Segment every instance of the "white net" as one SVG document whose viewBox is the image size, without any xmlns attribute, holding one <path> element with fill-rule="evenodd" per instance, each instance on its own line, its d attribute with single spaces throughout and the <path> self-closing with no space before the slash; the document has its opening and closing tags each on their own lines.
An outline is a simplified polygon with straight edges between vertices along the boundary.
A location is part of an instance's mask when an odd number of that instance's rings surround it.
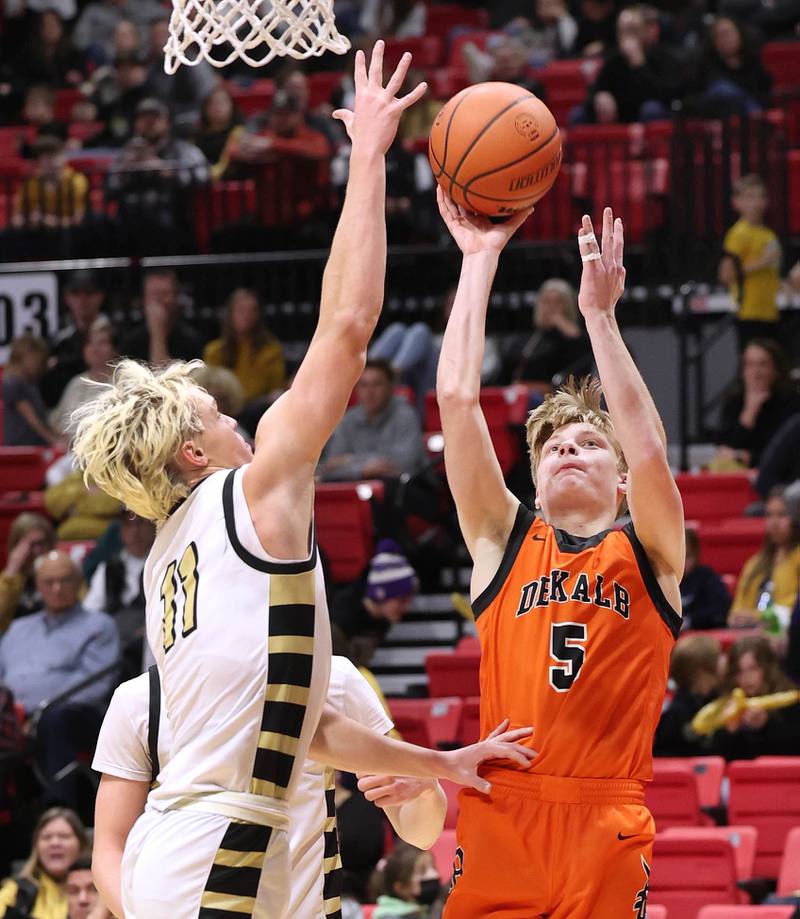
<svg viewBox="0 0 800 919">
<path fill-rule="evenodd" d="M 170 37 L 165 47 L 165 70 L 172 75 L 181 64 L 194 65 L 204 59 L 214 66 L 223 67 L 239 57 L 253 68 L 263 66 L 275 58 L 287 56 L 299 59 L 320 55 L 328 50 L 342 54 L 350 48 L 350 41 L 336 30 L 332 0 L 173 0 L 173 9 L 170 20 Z"/>
</svg>

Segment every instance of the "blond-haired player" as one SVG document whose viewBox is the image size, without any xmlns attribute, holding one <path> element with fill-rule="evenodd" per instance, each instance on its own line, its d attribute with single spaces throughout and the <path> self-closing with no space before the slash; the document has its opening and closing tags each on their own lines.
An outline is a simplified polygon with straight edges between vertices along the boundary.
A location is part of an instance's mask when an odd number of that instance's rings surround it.
<svg viewBox="0 0 800 919">
<path fill-rule="evenodd" d="M 377 43 L 368 72 L 363 51 L 355 55 L 355 111 L 338 111 L 352 141 L 349 187 L 324 277 L 318 326 L 292 386 L 266 413 L 257 428 L 255 456 L 234 429 L 234 423 L 190 377 L 191 365 L 175 365 L 156 372 L 129 361 L 120 364 L 107 391 L 81 413 L 73 449 L 89 478 L 140 515 L 158 522 L 158 533 L 144 570 L 147 638 L 157 663 L 173 740 L 171 757 L 127 841 L 122 865 L 125 919 L 263 919 L 283 916 L 289 888 L 287 830 L 301 767 L 308 754 L 335 767 L 380 774 L 443 775 L 484 788 L 476 767 L 486 757 L 506 755 L 525 765 L 532 756 L 530 750 L 496 739 L 451 754 L 420 750 L 377 735 L 325 706 L 330 666 L 330 636 L 322 575 L 312 529 L 314 474 L 321 451 L 344 412 L 351 391 L 364 366 L 366 349 L 381 310 L 385 269 L 385 155 L 394 138 L 401 113 L 425 92 L 422 84 L 401 100 L 395 97 L 408 71 L 411 56 L 406 54 L 384 89 L 382 71 L 383 43 Z"/>
<path fill-rule="evenodd" d="M 583 264 L 579 301 L 608 406 L 604 411 L 597 380 L 566 386 L 532 413 L 527 427 L 538 518 L 507 491 L 479 405 L 480 373 L 488 299 L 500 252 L 526 214 L 500 226 L 466 215 L 439 193 L 440 212 L 464 256 L 459 288 L 441 349 L 437 386 L 445 444 L 446 469 L 465 541 L 473 559 L 472 602 L 481 643 L 481 722 L 485 727 L 500 709 L 516 724 L 533 724 L 538 755 L 530 770 L 491 766 L 481 772 L 493 782 L 490 797 L 462 792 L 453 889 L 445 911 L 446 919 L 489 915 L 498 919 L 612 919 L 645 917 L 654 827 L 644 803 L 643 783 L 651 778 L 651 745 L 665 692 L 670 652 L 680 627 L 679 583 L 685 558 L 682 505 L 667 461 L 664 431 L 652 400 L 619 333 L 614 310 L 624 286 L 622 222 L 605 209 L 601 247 L 586 216 L 577 241 Z M 618 531 L 612 527 L 627 499 L 633 522 Z"/>
</svg>

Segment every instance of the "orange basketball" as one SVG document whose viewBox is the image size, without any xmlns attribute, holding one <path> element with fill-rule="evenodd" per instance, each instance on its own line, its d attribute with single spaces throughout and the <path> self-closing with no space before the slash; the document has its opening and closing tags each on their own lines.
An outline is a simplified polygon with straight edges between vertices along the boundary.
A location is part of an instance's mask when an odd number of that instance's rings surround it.
<svg viewBox="0 0 800 919">
<path fill-rule="evenodd" d="M 437 181 L 451 198 L 467 210 L 493 216 L 509 214 L 532 205 L 540 200 L 553 185 L 560 169 L 562 152 L 559 129 L 552 114 L 542 101 L 521 86 L 500 82 L 487 82 L 466 88 L 448 101 L 438 115 L 431 130 L 428 150 L 430 163 Z"/>
</svg>

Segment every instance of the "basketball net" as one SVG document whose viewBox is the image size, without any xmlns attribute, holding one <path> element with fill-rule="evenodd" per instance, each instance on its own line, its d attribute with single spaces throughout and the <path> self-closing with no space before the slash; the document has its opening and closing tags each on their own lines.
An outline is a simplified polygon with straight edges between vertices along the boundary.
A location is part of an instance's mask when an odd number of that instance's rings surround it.
<svg viewBox="0 0 800 919">
<path fill-rule="evenodd" d="M 170 37 L 165 47 L 165 71 L 173 75 L 180 64 L 192 66 L 204 60 L 216 67 L 223 67 L 239 57 L 252 67 L 264 66 L 276 57 L 289 56 L 296 59 L 318 56 L 329 50 L 343 55 L 350 47 L 350 41 L 336 30 L 332 0 L 172 0 L 173 8 L 169 25 Z M 212 49 L 228 45 L 219 56 L 212 56 Z"/>
</svg>

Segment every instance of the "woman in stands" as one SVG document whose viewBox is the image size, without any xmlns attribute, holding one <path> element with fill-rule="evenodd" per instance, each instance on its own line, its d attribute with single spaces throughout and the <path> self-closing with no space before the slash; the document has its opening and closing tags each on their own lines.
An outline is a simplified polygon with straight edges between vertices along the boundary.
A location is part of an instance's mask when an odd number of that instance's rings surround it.
<svg viewBox="0 0 800 919">
<path fill-rule="evenodd" d="M 401 842 L 391 852 L 378 867 L 370 883 L 377 897 L 377 905 L 372 919 L 431 919 L 435 915 L 440 915 L 440 910 L 435 908 L 442 894 L 442 885 L 431 853 Z"/>
<path fill-rule="evenodd" d="M 218 85 L 205 98 L 200 109 L 200 128 L 194 141 L 211 165 L 212 176 L 216 179 L 223 178 L 230 161 L 230 152 L 234 139 L 244 130 L 242 116 L 235 106 L 232 96 L 223 85 Z"/>
<path fill-rule="evenodd" d="M 711 752 L 724 756 L 727 760 L 750 759 L 766 755 L 796 755 L 800 745 L 800 703 L 789 707 L 768 712 L 757 708 L 746 710 L 738 721 L 718 730 L 713 736 Z M 723 694 L 729 694 L 736 688 L 741 688 L 749 699 L 796 688 L 782 670 L 777 656 L 768 638 L 761 636 L 749 636 L 740 639 L 731 646 L 728 654 L 727 669 L 723 682 Z"/>
<path fill-rule="evenodd" d="M 16 616 L 23 616 L 38 611 L 41 607 L 41 601 L 33 581 L 34 562 L 39 557 L 54 549 L 57 537 L 50 522 L 39 513 L 25 512 L 15 518 L 9 530 L 6 565 L 0 574 L 0 635 Z"/>
<path fill-rule="evenodd" d="M 712 471 L 727 471 L 757 466 L 766 444 L 786 420 L 800 410 L 800 400 L 789 376 L 789 363 L 778 343 L 768 339 L 752 339 L 742 353 L 739 377 L 730 387 L 725 397 L 721 411 L 718 453 L 712 463 Z"/>
<path fill-rule="evenodd" d="M 737 586 L 728 623 L 731 627 L 743 627 L 754 626 L 770 617 L 776 606 L 778 618 L 783 628 L 788 624 L 788 615 L 795 603 L 800 582 L 800 524 L 791 517 L 784 495 L 784 487 L 778 486 L 771 491 L 766 503 L 766 533 L 763 545 L 759 552 L 747 560 L 742 570 Z"/>
<path fill-rule="evenodd" d="M 69 919 L 65 882 L 69 867 L 82 855 L 88 855 L 90 850 L 85 829 L 74 812 L 66 808 L 55 807 L 46 811 L 39 820 L 34 830 L 31 853 L 19 873 L 3 882 L 0 888 L 0 917 L 34 917 L 38 919 Z"/>
</svg>

